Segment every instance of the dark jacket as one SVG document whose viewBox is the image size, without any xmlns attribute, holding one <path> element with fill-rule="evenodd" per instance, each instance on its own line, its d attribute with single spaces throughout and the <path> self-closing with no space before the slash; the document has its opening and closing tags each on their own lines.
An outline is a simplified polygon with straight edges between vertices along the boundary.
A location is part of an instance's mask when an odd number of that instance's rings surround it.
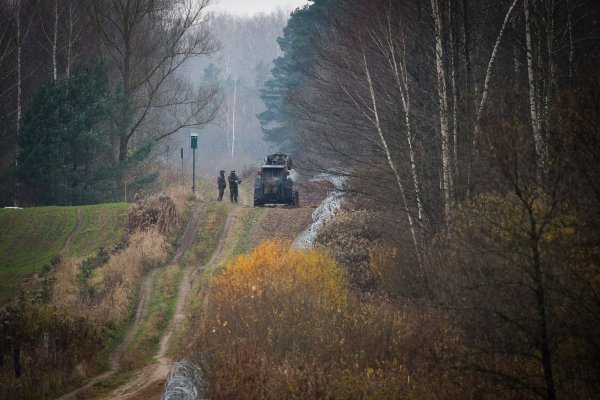
<svg viewBox="0 0 600 400">
<path fill-rule="evenodd" d="M 238 176 L 234 174 L 230 174 L 228 177 L 229 185 L 230 185 L 230 189 L 237 189 L 238 185 L 241 181 L 238 177 Z"/>
<path fill-rule="evenodd" d="M 217 179 L 218 188 L 221 189 L 225 189 L 226 187 L 226 181 L 224 176 L 218 176 Z"/>
</svg>

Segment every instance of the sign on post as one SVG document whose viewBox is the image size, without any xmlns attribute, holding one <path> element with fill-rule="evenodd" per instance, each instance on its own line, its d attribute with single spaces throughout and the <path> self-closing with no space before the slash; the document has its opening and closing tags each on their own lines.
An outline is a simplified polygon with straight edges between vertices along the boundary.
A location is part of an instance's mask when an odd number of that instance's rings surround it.
<svg viewBox="0 0 600 400">
<path fill-rule="evenodd" d="M 191 137 L 191 145 L 193 156 L 193 184 L 192 188 L 194 194 L 195 192 L 195 151 L 197 147 L 198 139 L 198 134 L 192 132 Z"/>
</svg>

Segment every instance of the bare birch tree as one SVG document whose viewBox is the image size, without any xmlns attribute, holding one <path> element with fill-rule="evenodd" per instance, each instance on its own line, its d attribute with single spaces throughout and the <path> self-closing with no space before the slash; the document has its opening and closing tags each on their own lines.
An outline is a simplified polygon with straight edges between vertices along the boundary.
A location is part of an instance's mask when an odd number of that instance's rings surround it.
<svg viewBox="0 0 600 400">
<path fill-rule="evenodd" d="M 537 82 L 538 78 L 535 69 L 535 62 L 537 58 L 537 53 L 534 48 L 534 44 L 532 38 L 533 23 L 531 15 L 530 4 L 530 0 L 524 0 L 523 5 L 524 11 L 525 33 L 525 37 L 527 64 L 529 99 L 529 107 L 531 119 L 531 124 L 535 146 L 538 173 L 540 181 L 545 162 L 545 141 L 542 135 L 542 118 L 540 114 L 540 91 Z"/>
<path fill-rule="evenodd" d="M 441 145 L 442 171 L 441 175 L 442 187 L 444 198 L 444 204 L 445 216 L 448 216 L 452 202 L 452 177 L 450 165 L 451 154 L 450 150 L 448 100 L 446 73 L 444 62 L 445 55 L 444 50 L 442 33 L 444 28 L 442 25 L 442 14 L 437 0 L 431 0 L 431 5 L 434 24 L 435 60 L 437 79 L 438 97 L 439 117 L 439 126 L 441 138 Z"/>
<path fill-rule="evenodd" d="M 41 26 L 46 40 L 49 46 L 47 49 L 51 59 L 52 71 L 52 76 L 54 81 L 58 81 L 58 45 L 60 12 L 63 11 L 59 9 L 59 0 L 53 0 L 52 5 L 52 15 L 50 27 L 47 27 L 43 17 Z"/>
<path fill-rule="evenodd" d="M 371 106 L 368 106 L 366 102 L 367 108 L 362 110 L 363 115 L 372 123 L 377 131 L 380 141 L 380 145 L 385 154 L 389 166 L 393 173 L 401 195 L 402 201 L 410 229 L 413 242 L 420 266 L 422 266 L 421 253 L 421 244 L 420 232 L 409 208 L 406 196 L 406 191 L 395 162 L 390 150 L 386 136 L 382 128 L 380 118 L 375 91 L 364 44 L 361 37 L 359 35 L 360 44 L 360 48 L 362 55 L 362 67 L 368 88 Z M 359 105 L 357 100 L 353 98 L 353 100 L 357 106 Z"/>
<path fill-rule="evenodd" d="M 231 151 L 231 155 L 232 159 L 234 157 L 235 147 L 235 142 L 236 136 L 235 138 L 236 123 L 235 119 L 236 115 L 236 111 L 237 83 L 237 77 L 234 81 L 233 103 L 232 116 L 232 132 Z"/>
<path fill-rule="evenodd" d="M 29 35 L 31 26 L 33 21 L 33 13 L 23 16 L 22 0 L 15 0 L 14 16 L 16 29 L 16 38 L 14 42 L 16 49 L 16 120 L 16 131 L 15 164 L 16 168 L 18 168 L 17 160 L 19 152 L 19 147 L 18 145 L 23 113 L 23 82 L 24 78 L 23 69 L 23 50 L 27 39 Z"/>
<path fill-rule="evenodd" d="M 78 48 L 82 39 L 82 17 L 81 9 L 76 4 L 75 0 L 68 0 L 67 9 L 66 11 L 67 15 L 64 19 L 66 25 L 65 64 L 65 73 L 68 78 L 70 76 L 74 66 L 80 57 Z"/>
<path fill-rule="evenodd" d="M 412 179 L 413 188 L 416 199 L 419 225 L 423 225 L 424 211 L 421 195 L 421 186 L 417 168 L 415 151 L 413 142 L 414 138 L 413 125 L 411 111 L 411 92 L 406 55 L 406 38 L 401 20 L 398 33 L 392 29 L 392 19 L 393 11 L 390 4 L 384 11 L 384 17 L 380 21 L 380 30 L 371 32 L 371 37 L 379 51 L 386 57 L 398 91 L 401 100 L 400 104 L 404 115 L 405 131 L 404 135 L 406 139 L 410 164 L 410 172 Z"/>
<path fill-rule="evenodd" d="M 513 11 L 519 0 L 514 0 L 510 6 L 504 18 L 504 20 L 495 42 L 486 68 L 480 100 L 478 103 L 477 111 L 475 117 L 475 125 L 473 136 L 473 149 L 476 151 L 480 133 L 480 120 L 489 95 L 490 87 L 490 81 L 492 77 L 493 67 L 496 60 L 498 51 L 507 25 L 511 18 Z"/>
<path fill-rule="evenodd" d="M 88 35 L 87 40 L 94 40 L 82 26 L 83 12 L 83 6 L 75 0 L 54 0 L 49 4 L 44 4 L 49 7 L 40 7 L 38 12 L 40 21 L 41 31 L 41 47 L 49 54 L 53 81 L 57 81 L 62 76 L 69 77 L 76 63 L 81 59 L 84 52 L 90 53 L 88 45 L 85 51 L 81 48 L 86 32 Z"/>
</svg>

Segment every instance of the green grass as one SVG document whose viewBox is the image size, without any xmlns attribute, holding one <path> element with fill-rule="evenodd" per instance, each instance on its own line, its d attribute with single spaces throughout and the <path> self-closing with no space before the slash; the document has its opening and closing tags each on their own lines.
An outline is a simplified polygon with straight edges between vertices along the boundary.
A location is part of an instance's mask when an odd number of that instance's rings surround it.
<svg viewBox="0 0 600 400">
<path fill-rule="evenodd" d="M 199 223 L 199 227 L 197 237 L 192 248 L 186 254 L 183 261 L 184 265 L 189 265 L 194 266 L 203 265 L 209 261 L 212 254 L 217 245 L 219 237 L 225 226 L 228 212 L 231 208 L 231 204 L 224 202 L 214 202 L 207 205 Z"/>
<path fill-rule="evenodd" d="M 207 271 L 211 272 L 213 275 L 218 274 L 223 267 L 237 256 L 248 253 L 253 249 L 256 244 L 254 239 L 256 226 L 257 222 L 261 220 L 266 210 L 261 207 L 255 208 L 243 208 L 236 222 L 229 233 L 223 252 L 222 256 L 217 265 L 212 265 L 208 266 Z"/>
<path fill-rule="evenodd" d="M 104 204 L 84 206 L 80 207 L 82 211 L 82 225 L 80 230 L 72 239 L 69 247 L 66 251 L 66 256 L 75 257 L 83 257 L 88 256 L 94 253 L 101 247 L 109 249 L 120 240 L 124 233 L 127 223 L 126 217 L 129 205 L 126 203 L 112 203 L 110 204 Z"/>
<path fill-rule="evenodd" d="M 256 223 L 260 220 L 266 208 L 251 208 L 245 210 L 240 216 L 240 223 L 239 230 L 236 235 L 236 239 L 226 253 L 224 258 L 229 259 L 244 254 L 249 253 L 255 245 L 252 239 L 255 234 L 253 231 L 256 227 Z"/>
<path fill-rule="evenodd" d="M 212 202 L 208 204 L 201 218 L 199 230 L 193 247 L 188 251 L 183 260 L 183 264 L 187 266 L 204 266 L 203 271 L 200 276 L 196 276 L 190 295 L 190 303 L 185 311 L 189 318 L 184 319 L 182 326 L 178 331 L 173 339 L 171 349 L 176 349 L 181 352 L 179 356 L 184 358 L 185 345 L 184 341 L 192 335 L 190 331 L 196 322 L 201 308 L 201 301 L 203 297 L 201 290 L 205 286 L 206 279 L 200 277 L 204 277 L 207 269 L 212 271 L 214 267 L 207 264 L 216 248 L 220 237 L 227 221 L 227 216 L 232 207 L 231 203 L 225 202 Z"/>
<path fill-rule="evenodd" d="M 186 310 L 187 317 L 184 321 L 183 329 L 177 335 L 174 348 L 178 349 L 180 357 L 184 357 L 188 349 L 184 344 L 185 340 L 193 337 L 195 328 L 201 318 L 203 304 L 203 300 L 210 286 L 213 277 L 217 275 L 232 258 L 250 251 L 253 246 L 250 239 L 256 222 L 260 219 L 265 210 L 261 208 L 244 208 L 228 235 L 221 259 L 213 264 L 208 264 L 222 231 L 225 227 L 228 212 L 232 206 L 227 202 L 211 204 L 207 207 L 205 219 L 201 226 L 196 244 L 192 253 L 195 261 L 205 266 L 200 275 L 196 277 L 190 295 L 190 302 Z"/>
<path fill-rule="evenodd" d="M 13 295 L 15 289 L 27 276 L 40 271 L 42 266 L 48 263 L 54 256 L 59 255 L 67 237 L 76 225 L 77 219 L 77 208 L 82 208 L 82 226 L 76 235 L 72 237 L 70 245 L 62 257 L 84 257 L 94 253 L 101 247 L 109 248 L 121 239 L 126 223 L 127 204 L 118 203 L 76 207 L 36 207 L 24 209 L 0 209 L 0 302 Z"/>
<path fill-rule="evenodd" d="M 135 369 L 151 363 L 153 359 L 153 355 L 157 352 L 160 341 L 165 333 L 165 330 L 173 318 L 178 298 L 178 289 L 183 275 L 183 271 L 178 265 L 174 264 L 160 270 L 154 278 L 153 283 L 152 296 L 150 304 L 148 317 L 138 330 L 127 349 L 127 353 L 123 358 L 123 366 L 127 369 Z"/>
</svg>

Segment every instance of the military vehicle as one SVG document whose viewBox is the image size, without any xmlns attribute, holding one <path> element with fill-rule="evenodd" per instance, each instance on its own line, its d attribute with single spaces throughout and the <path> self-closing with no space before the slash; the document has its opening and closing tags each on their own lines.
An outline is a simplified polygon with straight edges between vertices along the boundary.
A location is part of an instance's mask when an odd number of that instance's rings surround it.
<svg viewBox="0 0 600 400">
<path fill-rule="evenodd" d="M 255 180 L 254 185 L 254 206 L 262 206 L 270 204 L 299 205 L 299 195 L 297 190 L 294 190 L 293 180 L 289 177 L 290 171 L 293 167 L 292 160 L 288 154 L 278 152 L 267 156 L 264 161 L 258 176 Z"/>
</svg>

